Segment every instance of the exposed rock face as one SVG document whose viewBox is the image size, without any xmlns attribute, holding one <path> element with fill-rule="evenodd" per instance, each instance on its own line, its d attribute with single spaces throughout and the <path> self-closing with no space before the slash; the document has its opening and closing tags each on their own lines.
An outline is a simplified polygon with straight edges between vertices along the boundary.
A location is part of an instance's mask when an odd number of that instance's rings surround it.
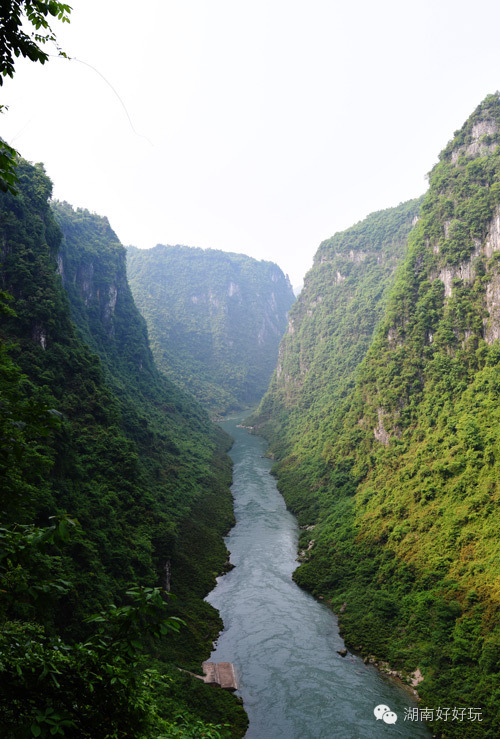
<svg viewBox="0 0 500 739">
<path fill-rule="evenodd" d="M 213 409 L 218 411 L 256 403 L 264 394 L 277 359 L 279 341 L 285 331 L 288 311 L 294 300 L 293 290 L 287 278 L 277 265 L 237 254 L 179 246 L 158 246 L 150 250 L 140 250 L 130 247 L 128 251 L 128 266 L 129 278 L 136 302 L 147 321 L 156 360 L 161 369 Z"/>
<path fill-rule="evenodd" d="M 444 285 L 444 293 L 446 300 L 452 296 L 454 288 L 461 282 L 470 285 L 477 279 L 476 260 L 483 258 L 483 262 L 487 264 L 486 271 L 489 277 L 486 287 L 484 299 L 485 315 L 483 320 L 485 341 L 490 344 L 500 338 L 500 284 L 499 263 L 492 259 L 495 253 L 500 253 L 500 206 L 497 206 L 484 239 L 475 239 L 475 247 L 469 260 L 455 266 L 445 265 L 441 267 L 438 274 L 431 272 L 430 280 L 439 279 Z M 434 249 L 434 253 L 439 254 L 439 249 Z"/>
<path fill-rule="evenodd" d="M 63 239 L 58 256 L 58 270 L 71 303 L 73 319 L 83 333 L 86 343 L 104 359 L 113 356 L 113 363 L 123 363 L 124 368 L 134 367 L 139 373 L 151 368 L 153 360 L 148 344 L 145 324 L 134 303 L 126 275 L 126 251 L 111 228 L 107 219 L 82 209 L 75 209 L 67 203 L 55 203 L 53 207 L 63 234 Z"/>
<path fill-rule="evenodd" d="M 45 350 L 47 345 L 47 334 L 46 330 L 43 326 L 39 324 L 34 324 L 32 331 L 32 340 L 41 346 L 41 348 Z"/>
<path fill-rule="evenodd" d="M 382 409 L 378 407 L 377 411 L 378 415 L 378 422 L 377 426 L 373 429 L 374 437 L 380 442 L 385 445 L 389 444 L 390 435 L 386 430 L 383 423 L 384 414 Z"/>
<path fill-rule="evenodd" d="M 73 278 L 73 282 L 78 289 L 85 304 L 87 306 L 94 296 L 94 262 L 88 263 L 80 263 L 78 266 L 77 271 Z M 61 275 L 65 275 L 64 264 L 64 256 L 60 253 L 61 266 L 62 264 Z"/>
<path fill-rule="evenodd" d="M 474 277 L 474 270 L 471 259 L 455 267 L 446 266 L 441 268 L 437 278 L 443 282 L 445 290 L 445 298 L 451 297 L 454 280 L 458 280 L 468 282 L 470 283 Z M 478 256 L 478 252 L 474 252 L 474 257 Z"/>
<path fill-rule="evenodd" d="M 485 137 L 494 136 L 498 133 L 498 124 L 492 120 L 484 120 L 478 122 L 472 127 L 471 136 L 471 141 L 466 145 L 460 146 L 453 151 L 451 157 L 453 163 L 457 163 L 460 156 L 464 156 L 473 157 L 478 155 L 482 156 L 496 149 L 497 143 L 485 141 Z"/>
<path fill-rule="evenodd" d="M 309 393 L 322 392 L 320 384 L 334 382 L 345 375 L 344 352 L 347 346 L 354 347 L 350 359 L 359 359 L 368 346 L 375 325 L 380 315 L 384 290 L 404 251 L 406 238 L 418 211 L 417 200 L 395 208 L 373 214 L 355 226 L 322 243 L 315 257 L 313 268 L 306 278 L 303 289 L 290 313 L 287 330 L 279 350 L 276 372 L 269 391 L 269 396 L 280 397 L 279 402 L 292 409 L 308 387 Z M 375 299 L 361 319 L 357 313 L 365 306 L 364 289 L 374 291 Z M 332 368 L 325 379 L 324 372 L 327 365 Z"/>
<path fill-rule="evenodd" d="M 496 211 L 491 222 L 484 244 L 484 253 L 486 257 L 491 258 L 494 252 L 500 251 L 500 207 L 497 207 Z"/>
<path fill-rule="evenodd" d="M 477 270 L 477 264 L 486 265 L 486 272 L 488 279 L 484 296 L 484 339 L 489 344 L 500 338 L 500 262 L 493 259 L 494 255 L 500 253 L 500 205 L 494 209 L 493 215 L 483 239 L 474 238 L 474 248 L 469 258 L 457 265 L 443 264 L 437 269 L 432 269 L 429 274 L 429 278 L 432 282 L 437 279 L 443 283 L 445 300 L 451 298 L 454 290 L 461 285 L 472 285 L 478 277 Z M 438 258 L 441 252 L 438 241 L 432 245 L 433 252 Z M 444 229 L 445 239 L 449 234 L 449 222 L 444 222 Z M 388 332 L 388 339 L 392 336 L 393 328 Z M 465 334 L 471 334 L 470 330 L 466 329 Z M 476 151 L 476 156 L 480 155 L 482 151 Z M 470 153 L 471 158 L 475 154 Z"/>
<path fill-rule="evenodd" d="M 494 274 L 491 279 L 486 288 L 486 305 L 488 316 L 484 322 L 484 337 L 486 342 L 490 344 L 496 340 L 500 339 L 500 274 Z"/>
<path fill-rule="evenodd" d="M 319 597 L 320 592 L 336 607 L 349 602 L 341 624 L 346 643 L 360 646 L 367 660 L 384 667 L 384 658 L 403 659 L 405 673 L 428 705 L 481 700 L 497 721 L 499 622 L 490 615 L 500 612 L 500 566 L 496 555 L 500 522 L 500 459 L 498 443 L 500 424 L 500 92 L 485 99 L 442 152 L 429 177 L 429 187 L 392 284 L 379 323 L 367 344 L 356 342 L 372 312 L 377 291 L 366 280 L 367 271 L 354 272 L 349 248 L 335 271 L 348 278 L 343 282 L 331 271 L 332 249 L 322 247 L 290 318 L 290 326 L 280 351 L 279 370 L 255 420 L 271 439 L 281 493 L 302 524 L 316 523 L 314 548 L 305 554 L 306 539 L 302 536 L 303 558 L 293 578 Z M 355 303 L 356 287 L 350 279 L 353 274 L 363 286 L 364 311 Z M 343 315 L 350 315 L 349 329 L 339 338 L 342 313 L 335 310 L 342 296 Z M 370 255 L 360 223 L 358 250 Z M 372 267 L 371 255 L 359 264 L 366 270 Z M 428 655 L 428 663 L 418 670 L 422 653 Z M 380 641 L 381 630 L 386 629 L 387 642 Z M 327 310 L 317 308 L 320 295 Z M 457 686 L 454 675 L 466 676 Z"/>
</svg>

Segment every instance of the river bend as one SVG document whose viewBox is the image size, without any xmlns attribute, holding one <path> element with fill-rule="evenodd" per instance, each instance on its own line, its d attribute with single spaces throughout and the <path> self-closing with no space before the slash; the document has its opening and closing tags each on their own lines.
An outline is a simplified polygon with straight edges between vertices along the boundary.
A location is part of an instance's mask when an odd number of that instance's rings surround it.
<svg viewBox="0 0 500 739">
<path fill-rule="evenodd" d="M 296 565 L 298 530 L 295 518 L 287 509 L 270 472 L 271 462 L 264 457 L 266 442 L 238 427 L 241 417 L 223 421 L 222 426 L 236 440 L 230 454 L 234 462 L 233 491 L 236 523 L 226 539 L 234 569 L 219 579 L 207 600 L 220 611 L 225 627 L 216 644 L 211 661 L 231 661 L 235 667 L 244 704 L 250 720 L 247 739 L 362 739 L 384 737 L 430 738 L 431 732 L 420 722 L 404 720 L 405 708 L 417 706 L 410 692 L 352 654 L 343 658 L 336 652 L 345 646 L 338 632 L 336 616 L 326 606 L 298 587 L 291 578 Z M 383 704 L 399 717 L 394 725 L 374 718 L 374 707 Z"/>
</svg>

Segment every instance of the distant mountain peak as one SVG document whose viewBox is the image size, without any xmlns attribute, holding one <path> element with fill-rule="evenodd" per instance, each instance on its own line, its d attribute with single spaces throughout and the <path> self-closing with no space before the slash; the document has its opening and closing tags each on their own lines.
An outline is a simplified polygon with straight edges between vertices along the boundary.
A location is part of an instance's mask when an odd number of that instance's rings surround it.
<svg viewBox="0 0 500 739">
<path fill-rule="evenodd" d="M 191 392 L 206 405 L 217 412 L 256 404 L 265 392 L 277 359 L 279 342 L 286 328 L 287 314 L 295 298 L 289 279 L 276 264 L 237 253 L 194 247 L 158 245 L 150 250 L 128 249 L 128 274 L 136 302 L 147 322 L 156 361 L 162 371 Z"/>
</svg>

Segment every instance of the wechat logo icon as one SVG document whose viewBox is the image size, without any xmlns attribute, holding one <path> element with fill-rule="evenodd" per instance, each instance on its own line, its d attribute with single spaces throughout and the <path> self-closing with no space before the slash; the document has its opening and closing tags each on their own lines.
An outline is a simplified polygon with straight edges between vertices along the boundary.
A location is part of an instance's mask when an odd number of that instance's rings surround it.
<svg viewBox="0 0 500 739">
<path fill-rule="evenodd" d="M 375 706 L 374 713 L 376 720 L 383 720 L 387 724 L 395 724 L 397 721 L 397 714 L 390 709 L 387 705 L 382 704 Z"/>
</svg>

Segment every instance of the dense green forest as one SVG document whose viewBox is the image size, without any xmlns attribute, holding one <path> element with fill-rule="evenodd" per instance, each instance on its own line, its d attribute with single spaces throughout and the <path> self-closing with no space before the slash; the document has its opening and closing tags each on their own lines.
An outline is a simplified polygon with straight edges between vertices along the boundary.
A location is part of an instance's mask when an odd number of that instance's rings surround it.
<svg viewBox="0 0 500 739">
<path fill-rule="evenodd" d="M 154 356 L 160 369 L 175 382 L 192 392 L 205 406 L 220 412 L 255 405 L 265 392 L 276 363 L 279 343 L 286 328 L 287 313 L 294 300 L 293 290 L 288 280 L 277 265 L 266 261 L 259 261 L 247 256 L 209 249 L 159 245 L 152 249 L 144 250 L 131 247 L 127 250 L 127 266 L 129 279 L 136 303 L 147 322 Z"/>
<path fill-rule="evenodd" d="M 397 265 L 405 253 L 408 234 L 419 211 L 421 201 L 415 200 L 390 209 L 372 214 L 360 223 L 322 243 L 314 259 L 314 267 L 307 275 L 301 295 L 290 311 L 288 328 L 280 347 L 278 364 L 269 388 L 255 416 L 249 419 L 270 442 L 272 454 L 282 457 L 287 449 L 294 447 L 294 468 L 305 470 L 309 466 L 316 468 L 322 463 L 323 441 L 319 430 L 322 424 L 330 427 L 334 418 L 341 417 L 346 396 L 353 385 L 356 369 L 369 347 L 375 327 L 380 320 L 386 303 L 387 293 Z M 295 507 L 315 505 L 312 498 L 302 498 L 294 502 Z"/>
<path fill-rule="evenodd" d="M 1 593 L 0 723 L 4 737 L 53 736 L 83 737 L 242 736 L 247 720 L 239 702 L 224 691 L 210 689 L 178 668 L 199 672 L 222 625 L 217 613 L 202 599 L 213 586 L 227 556 L 222 537 L 233 521 L 227 439 L 192 398 L 161 376 L 153 363 L 144 322 L 136 309 L 126 279 L 124 250 L 106 220 L 63 203 L 50 207 L 51 184 L 42 167 L 21 161 L 17 168 L 17 193 L 0 193 L 0 282 L 1 290 L 0 355 Z"/>
<path fill-rule="evenodd" d="M 339 613 L 340 628 L 350 648 L 416 686 L 436 737 L 496 739 L 500 734 L 500 440 L 500 92 L 486 98 L 440 154 L 424 197 L 375 214 L 321 244 L 296 305 L 289 282 L 276 265 L 235 254 L 177 246 L 124 250 L 106 218 L 50 200 L 52 187 L 43 167 L 22 161 L 13 147 L 0 139 L 0 735 L 9 739 L 58 736 L 93 739 L 238 738 L 246 732 L 247 719 L 240 701 L 225 691 L 209 688 L 195 677 L 222 625 L 218 613 L 203 600 L 228 559 L 222 536 L 232 524 L 230 440 L 206 414 L 253 406 L 268 391 L 247 424 L 268 439 L 280 490 L 301 524 L 299 565 L 293 578 Z M 48 20 L 69 21 L 70 6 L 52 1 L 6 5 L 0 57 L 0 84 L 13 74 L 18 56 L 45 63 L 47 42 L 64 58 Z M 439 720 L 437 709 L 481 711 L 481 722 Z"/>
<path fill-rule="evenodd" d="M 350 647 L 385 661 L 416 682 L 424 706 L 475 707 L 482 710 L 482 722 L 434 722 L 432 726 L 440 737 L 497 737 L 500 733 L 500 568 L 497 548 L 500 536 L 499 489 L 500 286 L 500 102 L 497 94 L 487 97 L 445 148 L 430 175 L 430 187 L 408 240 L 406 254 L 396 272 L 387 301 L 376 288 L 374 253 L 396 253 L 394 236 L 403 237 L 416 203 L 375 215 L 322 245 L 291 316 L 288 333 L 281 347 L 278 369 L 258 414 L 249 420 L 270 438 L 280 489 L 302 525 L 302 563 L 295 574 L 296 581 L 330 603 L 340 614 L 340 626 Z M 372 299 L 381 296 L 383 313 L 367 352 L 366 340 L 376 320 Z M 342 360 L 332 353 L 335 347 L 343 352 Z M 364 278 L 355 264 L 366 265 Z M 348 288 L 352 269 L 356 281 Z"/>
</svg>

